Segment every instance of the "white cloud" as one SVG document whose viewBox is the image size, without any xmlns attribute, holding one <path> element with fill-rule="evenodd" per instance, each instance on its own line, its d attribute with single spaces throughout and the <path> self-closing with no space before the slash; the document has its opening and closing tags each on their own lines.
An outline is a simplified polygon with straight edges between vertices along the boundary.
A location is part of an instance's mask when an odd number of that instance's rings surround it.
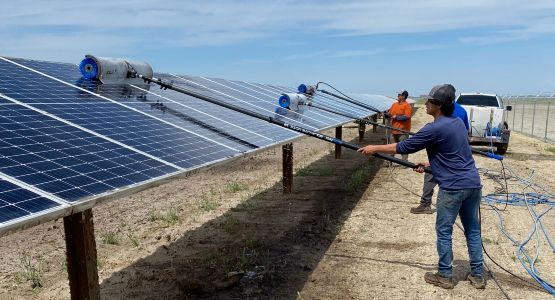
<svg viewBox="0 0 555 300">
<path fill-rule="evenodd" d="M 367 1 L 358 0 L 334 1 L 271 1 L 263 2 L 251 0 L 243 1 L 181 1 L 173 0 L 156 3 L 144 0 L 134 1 L 129 0 L 84 2 L 64 0 L 60 1 L 25 1 L 3 0 L 0 21 L 4 29 L 0 29 L 0 54 L 29 51 L 41 41 L 54 48 L 53 42 L 47 41 L 42 37 L 48 37 L 57 43 L 58 47 L 80 48 L 77 44 L 93 40 L 96 44 L 88 43 L 87 48 L 97 46 L 105 49 L 107 45 L 120 52 L 132 52 L 134 48 L 190 47 L 212 45 L 226 45 L 280 37 L 298 41 L 305 36 L 364 35 L 388 33 L 406 33 L 487 28 L 493 37 L 470 36 L 462 38 L 462 42 L 500 42 L 555 33 L 555 20 L 551 12 L 555 11 L 555 0 L 537 0 L 533 2 L 523 2 L 519 0 L 473 0 L 458 2 L 438 0 L 405 1 L 399 0 Z M 351 53 L 336 53 L 335 57 L 354 55 L 372 55 L 356 50 Z"/>
<path fill-rule="evenodd" d="M 348 50 L 338 51 L 332 54 L 330 57 L 340 58 L 347 57 L 351 57 L 368 56 L 378 54 L 384 52 L 384 50 L 382 49 L 373 49 L 371 50 Z"/>
</svg>

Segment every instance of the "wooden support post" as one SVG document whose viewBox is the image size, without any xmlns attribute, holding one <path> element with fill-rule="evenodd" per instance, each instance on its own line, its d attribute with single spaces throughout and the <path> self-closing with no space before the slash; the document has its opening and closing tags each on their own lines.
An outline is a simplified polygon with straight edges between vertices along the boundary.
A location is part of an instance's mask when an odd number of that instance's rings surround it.
<svg viewBox="0 0 555 300">
<path fill-rule="evenodd" d="M 282 146 L 282 151 L 283 157 L 282 155 L 283 171 L 283 193 L 288 194 L 292 193 L 293 179 L 293 144 L 289 143 Z"/>
<path fill-rule="evenodd" d="M 376 113 L 375 115 L 374 115 L 371 117 L 373 122 L 376 123 L 377 123 L 378 119 L 378 117 Z M 375 133 L 377 132 L 377 125 L 373 125 L 372 132 Z"/>
<path fill-rule="evenodd" d="M 339 159 L 341 158 L 341 154 L 342 148 L 340 145 L 335 145 L 335 159 Z M 335 133 L 336 133 L 335 137 L 338 139 L 342 139 L 342 126 L 339 126 L 335 128 Z"/>
<path fill-rule="evenodd" d="M 69 280 L 71 299 L 91 299 L 100 299 L 100 291 L 97 264 L 97 258 L 92 209 L 65 217 L 64 218 L 64 227 L 66 244 L 67 260 L 67 268 Z"/>
<path fill-rule="evenodd" d="M 366 129 L 366 125 L 365 123 L 359 122 L 358 127 L 358 131 L 359 137 L 358 139 L 360 143 L 363 140 Z"/>
</svg>

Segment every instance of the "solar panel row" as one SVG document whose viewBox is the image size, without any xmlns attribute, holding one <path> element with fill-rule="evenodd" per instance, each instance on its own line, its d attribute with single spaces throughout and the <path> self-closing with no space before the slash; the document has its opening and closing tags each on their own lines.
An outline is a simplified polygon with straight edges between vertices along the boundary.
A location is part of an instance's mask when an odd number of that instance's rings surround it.
<svg viewBox="0 0 555 300">
<path fill-rule="evenodd" d="M 83 79 L 77 65 L 0 57 L 0 230 L 7 225 L 22 223 L 52 211 L 77 206 L 89 200 L 108 195 L 119 191 L 226 160 L 232 157 L 295 139 L 299 134 L 271 124 L 171 90 L 152 89 L 147 85 L 103 85 L 94 80 Z M 287 88 L 229 80 L 190 76 L 181 76 L 161 73 L 157 76 L 194 91 L 265 115 L 278 117 L 289 123 L 312 130 L 322 130 L 350 121 L 350 119 L 310 107 L 298 112 L 281 109 L 276 100 L 281 93 L 294 91 Z M 318 96 L 317 101 L 332 108 L 362 117 L 368 115 L 369 111 Z"/>
</svg>

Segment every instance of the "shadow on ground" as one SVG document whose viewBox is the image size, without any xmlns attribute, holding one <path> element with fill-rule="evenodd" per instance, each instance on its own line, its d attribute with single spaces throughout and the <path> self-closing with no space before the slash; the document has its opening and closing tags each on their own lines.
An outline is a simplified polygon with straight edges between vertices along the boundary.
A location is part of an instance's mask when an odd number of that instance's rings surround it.
<svg viewBox="0 0 555 300">
<path fill-rule="evenodd" d="M 189 232 L 171 244 L 161 247 L 154 253 L 115 273 L 101 283 L 101 295 L 103 299 L 227 299 L 264 298 L 295 299 L 316 266 L 321 259 L 380 167 L 383 161 L 367 158 L 351 150 L 343 149 L 342 159 L 335 159 L 332 152 L 298 172 L 294 180 L 294 193 L 283 196 L 281 182 L 257 194 L 221 216 Z M 380 143 L 381 134 L 368 134 L 363 143 Z"/>
</svg>

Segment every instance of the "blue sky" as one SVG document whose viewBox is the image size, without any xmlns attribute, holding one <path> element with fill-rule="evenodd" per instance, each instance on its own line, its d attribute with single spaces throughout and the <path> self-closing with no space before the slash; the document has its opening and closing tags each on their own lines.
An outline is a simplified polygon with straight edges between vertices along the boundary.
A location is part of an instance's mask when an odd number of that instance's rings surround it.
<svg viewBox="0 0 555 300">
<path fill-rule="evenodd" d="M 555 0 L 522 1 L 494 0 L 446 1 L 442 0 L 406 1 L 387 0 L 367 1 L 196 1 L 23 1 L 3 0 L 0 12 L 0 55 L 77 63 L 87 54 L 112 57 L 122 57 L 149 62 L 156 71 L 296 86 L 300 83 L 328 82 L 343 91 L 388 95 L 394 95 L 398 89 L 406 89 L 413 95 L 427 93 L 434 84 L 452 83 L 459 92 L 481 91 L 502 94 L 536 94 L 540 92 L 555 92 Z"/>
</svg>

